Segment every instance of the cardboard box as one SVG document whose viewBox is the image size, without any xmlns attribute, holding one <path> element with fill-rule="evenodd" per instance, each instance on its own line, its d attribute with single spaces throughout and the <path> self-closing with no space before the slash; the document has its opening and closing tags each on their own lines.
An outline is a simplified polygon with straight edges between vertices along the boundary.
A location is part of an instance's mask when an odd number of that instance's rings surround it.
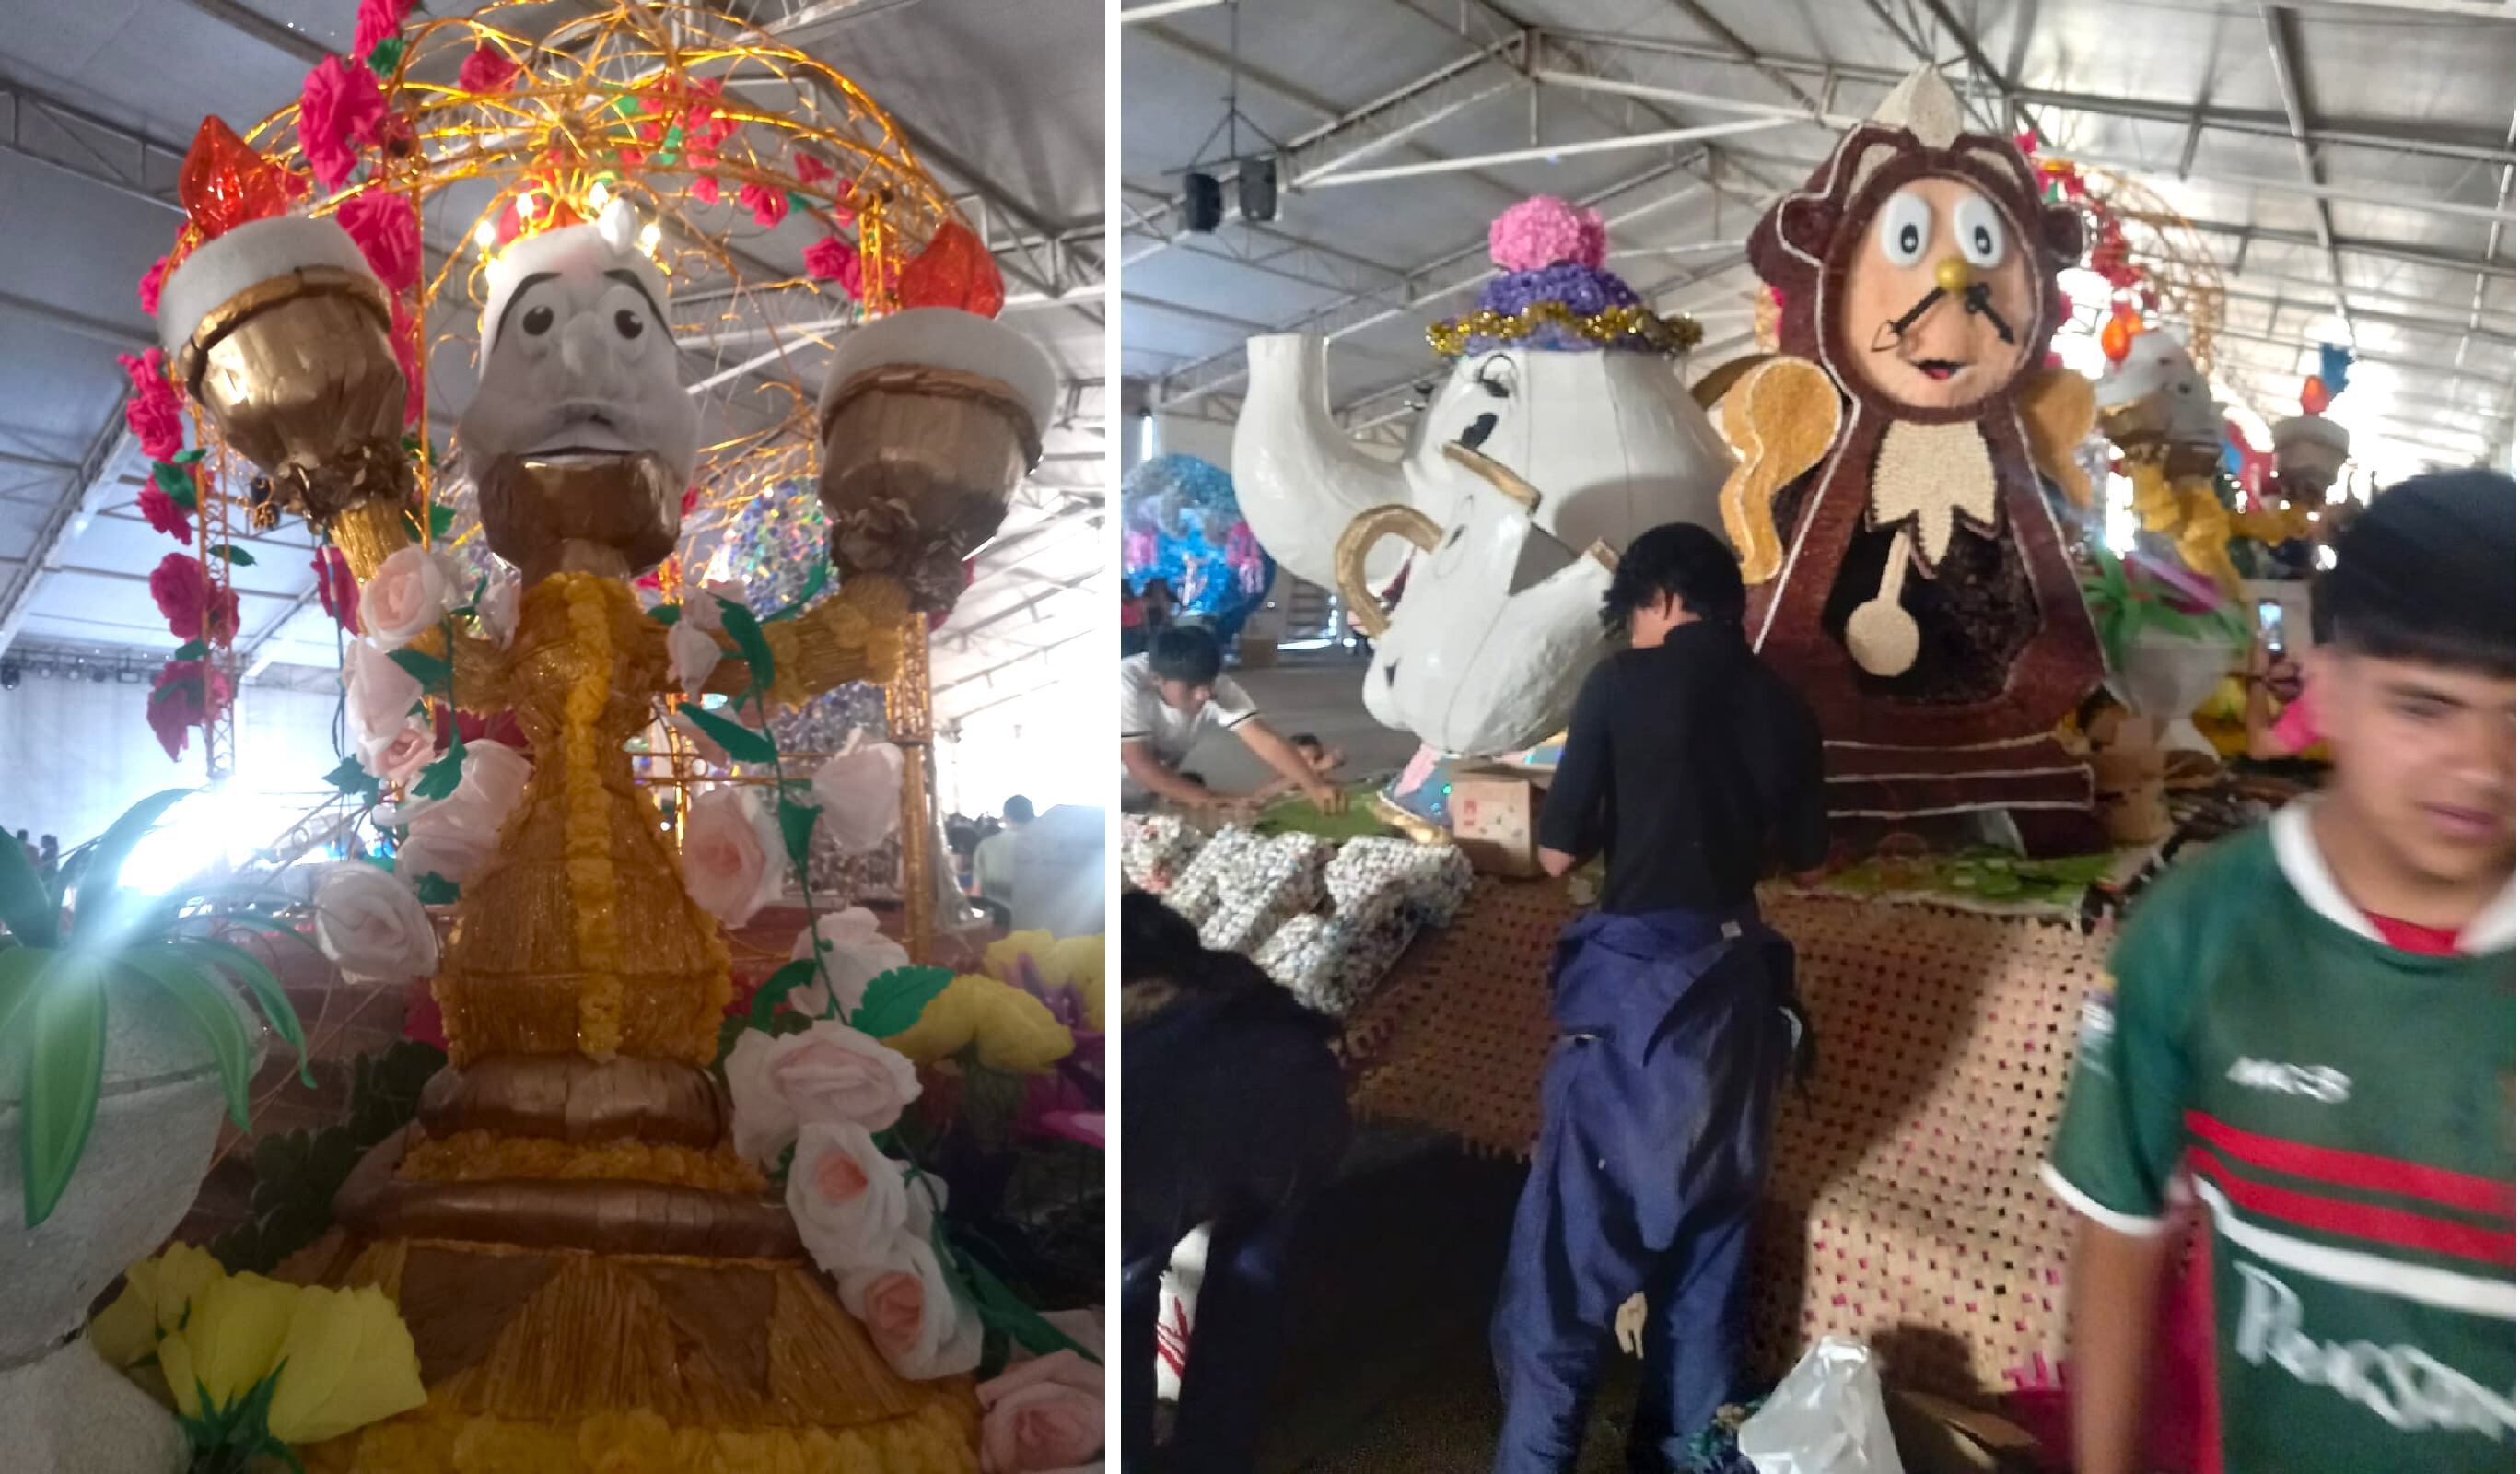
<svg viewBox="0 0 2520 1474">
<path fill-rule="evenodd" d="M 1546 787 L 1529 772 L 1491 767 L 1462 768 L 1453 773 L 1449 808 L 1453 839 L 1478 872 L 1517 878 L 1540 876 L 1535 833 Z"/>
<path fill-rule="evenodd" d="M 1921 1393 L 1895 1388 L 1888 1391 L 1887 1411 L 1902 1463 L 1910 1474 L 2041 1474 L 2045 1468 L 2038 1440 L 2029 1432 L 1998 1414 Z"/>
</svg>

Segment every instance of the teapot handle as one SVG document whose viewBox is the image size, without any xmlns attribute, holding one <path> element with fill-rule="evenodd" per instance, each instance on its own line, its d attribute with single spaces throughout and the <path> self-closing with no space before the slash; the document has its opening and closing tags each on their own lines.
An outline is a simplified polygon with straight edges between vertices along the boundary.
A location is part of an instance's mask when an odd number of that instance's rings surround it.
<svg viewBox="0 0 2520 1474">
<path fill-rule="evenodd" d="M 1352 519 L 1338 536 L 1333 554 L 1339 592 L 1348 605 L 1351 620 L 1368 638 L 1379 638 L 1389 626 L 1389 614 L 1365 580 L 1365 559 L 1372 546 L 1387 535 L 1401 535 L 1422 551 L 1433 551 L 1439 544 L 1442 530 L 1426 515 L 1408 505 L 1393 503 L 1369 508 Z"/>
</svg>

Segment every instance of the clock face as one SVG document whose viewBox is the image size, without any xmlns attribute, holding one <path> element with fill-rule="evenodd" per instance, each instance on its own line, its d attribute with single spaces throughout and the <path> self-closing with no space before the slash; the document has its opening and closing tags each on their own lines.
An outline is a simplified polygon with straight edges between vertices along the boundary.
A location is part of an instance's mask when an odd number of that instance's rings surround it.
<svg viewBox="0 0 2520 1474">
<path fill-rule="evenodd" d="M 1994 201 L 1962 179 L 1928 175 L 1890 191 L 1853 241 L 1840 285 L 1834 350 L 1841 361 L 1883 397 L 1923 410 L 1953 410 L 1980 404 L 2006 391 L 2026 365 L 2039 332 L 2040 301 L 2032 243 L 2022 240 L 2014 222 Z"/>
</svg>

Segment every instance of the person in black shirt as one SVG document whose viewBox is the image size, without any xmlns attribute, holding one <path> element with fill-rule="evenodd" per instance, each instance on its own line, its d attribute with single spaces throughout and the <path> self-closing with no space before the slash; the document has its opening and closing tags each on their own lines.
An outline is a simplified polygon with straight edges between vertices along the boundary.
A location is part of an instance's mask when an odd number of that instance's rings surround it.
<svg viewBox="0 0 2520 1474">
<path fill-rule="evenodd" d="M 1554 876 L 1606 850 L 1608 874 L 1598 908 L 1568 925 L 1552 959 L 1552 1012 L 1560 1031 L 1544 1088 L 1544 1123 L 1517 1215 L 1492 1333 L 1506 1411 L 1497 1474 L 1554 1474 L 1575 1468 L 1598 1369 L 1625 1305 L 1642 1295 L 1643 1371 L 1628 1459 L 1633 1470 L 1684 1468 L 1688 1441 L 1735 1393 L 1747 1315 L 1748 1235 L 1765 1177 L 1774 1100 L 1801 1053 L 1805 1030 L 1793 1002 L 1791 946 L 1760 921 L 1752 889 L 1772 869 L 1815 870 L 1827 851 L 1820 730 L 1806 706 L 1748 649 L 1741 627 L 1745 594 L 1732 554 L 1706 529 L 1671 524 L 1639 535 L 1622 558 L 1604 606 L 1604 622 L 1630 641 L 1587 678 L 1538 828 L 1542 864 Z"/>
</svg>

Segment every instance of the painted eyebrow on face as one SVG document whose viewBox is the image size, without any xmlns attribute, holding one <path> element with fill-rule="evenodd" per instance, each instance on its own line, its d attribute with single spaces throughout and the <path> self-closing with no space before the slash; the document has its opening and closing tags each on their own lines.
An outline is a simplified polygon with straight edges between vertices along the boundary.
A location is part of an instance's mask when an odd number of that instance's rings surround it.
<svg viewBox="0 0 2520 1474">
<path fill-rule="evenodd" d="M 650 293 L 646 285 L 635 272 L 625 268 L 612 268 L 604 273 L 607 277 L 629 286 L 638 293 L 646 302 L 660 327 L 670 327 L 665 314 Z"/>
<path fill-rule="evenodd" d="M 492 334 L 492 343 L 504 339 L 509 320 L 531 292 L 542 283 L 556 279 L 557 273 L 551 272 L 532 273 L 521 280 L 512 294 Z"/>
</svg>

